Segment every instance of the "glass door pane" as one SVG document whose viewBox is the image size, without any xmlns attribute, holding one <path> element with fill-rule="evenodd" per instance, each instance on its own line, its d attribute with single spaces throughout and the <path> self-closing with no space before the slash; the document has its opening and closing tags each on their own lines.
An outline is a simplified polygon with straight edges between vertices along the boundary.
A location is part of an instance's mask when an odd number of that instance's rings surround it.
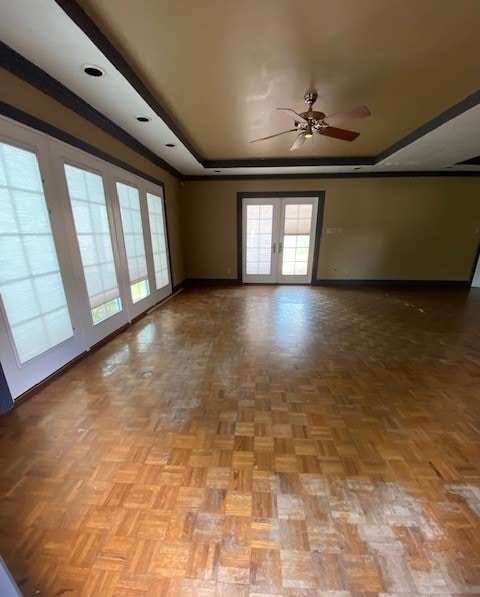
<svg viewBox="0 0 480 597">
<path fill-rule="evenodd" d="M 150 291 L 142 221 L 139 192 L 137 188 L 117 181 L 116 186 L 119 201 L 121 218 L 130 283 L 131 297 L 134 304 L 150 295 Z"/>
<path fill-rule="evenodd" d="M 270 200 L 252 199 L 244 199 L 243 210 L 243 249 L 244 253 L 243 264 L 243 281 L 262 283 L 275 281 L 276 275 L 276 267 L 277 245 L 274 234 L 277 218 L 275 214 L 274 202 Z"/>
<path fill-rule="evenodd" d="M 282 199 L 280 254 L 280 268 L 278 282 L 301 283 L 311 283 L 314 237 L 314 229 L 316 220 L 317 198 L 310 199 Z"/>
<path fill-rule="evenodd" d="M 34 152 L 0 142 L 0 293 L 3 310 L 7 320 L 19 363 L 23 364 L 74 336 L 73 330 L 56 251 L 37 158 Z"/>
<path fill-rule="evenodd" d="M 163 208 L 163 198 L 150 193 L 147 193 L 147 202 L 150 230 L 154 266 L 156 289 L 159 290 L 168 286 L 170 282 L 169 277 L 168 261 Z"/>
<path fill-rule="evenodd" d="M 122 310 L 122 305 L 116 271 L 106 204 L 105 194 L 102 177 L 98 174 L 66 164 L 64 168 L 78 242 L 85 278 L 90 306 L 93 325 L 96 325 Z"/>
<path fill-rule="evenodd" d="M 310 241 L 310 232 L 312 216 L 312 205 L 286 205 L 284 215 L 283 246 L 281 275 L 306 275 L 308 267 L 308 260 Z"/>
<path fill-rule="evenodd" d="M 10 392 L 14 400 L 86 350 L 85 338 L 76 298 L 72 268 L 65 236 L 63 232 L 58 192 L 54 183 L 46 144 L 42 136 L 0 118 L 0 133 L 6 137 L 0 141 L 0 359 Z"/>
</svg>

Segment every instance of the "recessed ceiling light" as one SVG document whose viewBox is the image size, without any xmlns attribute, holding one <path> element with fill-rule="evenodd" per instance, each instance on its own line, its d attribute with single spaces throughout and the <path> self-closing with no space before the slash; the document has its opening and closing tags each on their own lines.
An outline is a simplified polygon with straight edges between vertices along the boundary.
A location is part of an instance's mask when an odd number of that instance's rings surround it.
<svg viewBox="0 0 480 597">
<path fill-rule="evenodd" d="M 222 171 L 220 170 L 214 170 L 215 173 L 219 173 Z"/>
<path fill-rule="evenodd" d="M 101 77 L 105 75 L 106 74 L 104 70 L 98 66 L 94 65 L 87 64 L 82 67 L 85 73 L 90 76 L 95 77 Z"/>
<path fill-rule="evenodd" d="M 352 168 L 355 170 L 358 170 L 362 168 L 359 166 L 357 167 Z"/>
<path fill-rule="evenodd" d="M 137 121 L 138 121 L 143 123 L 151 121 L 151 119 L 150 117 L 139 115 L 141 116 L 136 116 Z"/>
<path fill-rule="evenodd" d="M 165 146 L 171 148 L 175 147 L 175 144 L 171 143 L 166 143 Z"/>
</svg>

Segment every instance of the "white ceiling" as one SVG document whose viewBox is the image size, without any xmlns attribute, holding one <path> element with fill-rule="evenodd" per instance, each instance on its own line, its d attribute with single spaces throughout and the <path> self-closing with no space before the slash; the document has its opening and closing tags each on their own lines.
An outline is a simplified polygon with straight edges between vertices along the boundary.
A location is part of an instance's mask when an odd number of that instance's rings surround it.
<svg viewBox="0 0 480 597">
<path fill-rule="evenodd" d="M 458 162 L 480 155 L 480 106 L 476 106 L 442 124 L 373 166 L 290 166 L 205 168 L 167 125 L 83 32 L 66 14 L 54 0 L 2 0 L 0 8 L 0 35 L 3 42 L 56 79 L 127 132 L 185 176 L 200 176 L 314 174 L 356 172 L 429 171 L 443 170 L 448 168 L 460 171 L 480 171 L 480 166 L 455 166 Z M 84 64 L 98 65 L 106 72 L 106 76 L 99 78 L 88 77 L 83 71 Z M 143 124 L 134 119 L 138 114 L 150 117 L 151 121 Z M 222 156 L 202 156 L 206 159 L 222 159 Z M 166 148 L 165 143 L 173 143 L 175 148 Z M 301 158 L 302 154 L 290 157 Z M 301 109 L 300 103 L 296 108 Z"/>
</svg>

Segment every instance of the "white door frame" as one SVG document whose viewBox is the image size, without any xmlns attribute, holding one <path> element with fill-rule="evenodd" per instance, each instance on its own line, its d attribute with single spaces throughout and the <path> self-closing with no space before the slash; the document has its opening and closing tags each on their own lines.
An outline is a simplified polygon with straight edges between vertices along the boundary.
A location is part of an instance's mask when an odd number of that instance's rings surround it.
<svg viewBox="0 0 480 597">
<path fill-rule="evenodd" d="M 97 158 L 59 141 L 51 142 L 51 149 L 60 195 L 66 199 L 62 202 L 63 216 L 63 225 L 67 235 L 70 240 L 72 265 L 77 287 L 77 292 L 82 298 L 80 307 L 82 314 L 82 320 L 89 323 L 85 331 L 88 349 L 104 339 L 126 324 L 129 320 L 122 292 L 122 284 L 119 249 L 119 245 L 116 235 L 110 189 L 108 187 L 107 165 Z M 80 253 L 64 168 L 65 163 L 78 168 L 93 172 L 102 177 L 106 202 L 106 207 L 109 224 L 118 285 L 122 302 L 122 307 L 121 311 L 94 325 L 92 319 L 83 265 Z"/>
<path fill-rule="evenodd" d="M 243 248 L 242 257 L 242 280 L 246 283 L 277 283 L 277 274 L 276 259 L 278 248 L 278 242 L 277 238 L 279 226 L 279 212 L 276 206 L 279 200 L 278 198 L 256 198 L 244 198 L 242 205 L 242 227 L 246 224 L 247 220 L 246 215 L 248 206 L 267 206 L 271 207 L 272 216 L 271 237 L 270 247 L 264 249 L 265 253 L 269 248 L 270 264 L 270 273 L 266 274 L 247 274 L 246 269 L 246 245 L 243 238 L 242 241 Z M 246 230 L 244 230 L 244 239 L 246 235 Z"/>
<path fill-rule="evenodd" d="M 315 235 L 317 219 L 318 197 L 286 197 L 282 199 L 282 207 L 278 233 L 279 242 L 278 259 L 278 278 L 276 282 L 286 284 L 300 284 L 311 283 L 313 276 L 313 256 L 315 249 Z M 311 246 L 309 246 L 309 252 L 307 268 L 307 274 L 303 275 L 284 275 L 281 271 L 285 246 L 284 240 L 286 235 L 284 231 L 285 217 L 285 207 L 290 204 L 299 205 L 305 204 L 312 205 L 312 214 L 309 234 L 311 241 Z"/>
<path fill-rule="evenodd" d="M 480 241 L 477 249 L 476 258 L 474 265 L 472 269 L 471 280 L 471 287 L 476 287 L 476 288 L 480 287 Z"/>
<path fill-rule="evenodd" d="M 318 262 L 324 207 L 325 191 L 293 191 L 289 192 L 255 192 L 237 193 L 237 253 L 238 283 L 284 283 L 297 284 L 314 283 L 316 279 L 316 269 Z M 312 216 L 312 224 L 311 233 L 313 241 L 309 257 L 309 264 L 311 272 L 307 279 L 299 280 L 299 276 L 283 276 L 272 269 L 270 275 L 260 276 L 261 275 L 248 276 L 245 271 L 245 252 L 244 239 L 245 233 L 244 229 L 246 205 L 264 205 L 269 204 L 273 205 L 282 200 L 300 204 L 303 200 L 317 198 L 317 203 Z M 277 232 L 276 238 L 272 240 L 271 253 L 279 253 L 278 239 L 280 228 L 283 228 L 281 218 L 275 216 L 278 211 L 274 209 L 274 217 L 273 227 Z M 279 258 L 278 267 L 282 264 Z"/>
<path fill-rule="evenodd" d="M 164 192 L 163 188 L 110 164 L 109 166 L 110 193 L 113 199 L 112 203 L 117 234 L 121 237 L 118 241 L 120 258 L 123 265 L 122 270 L 125 274 L 122 280 L 123 293 L 130 322 L 137 317 L 172 293 L 172 277 L 170 265 L 170 256 L 166 218 L 166 210 Z M 150 294 L 134 304 L 132 300 L 130 282 L 128 274 L 128 266 L 123 237 L 123 227 L 119 199 L 116 186 L 117 182 L 136 188 L 139 194 L 139 198 L 149 285 Z M 148 212 L 147 193 L 160 197 L 162 204 L 162 214 L 165 237 L 167 265 L 169 283 L 157 291 L 156 284 L 150 225 Z"/>
<path fill-rule="evenodd" d="M 63 229 L 61 208 L 62 200 L 57 191 L 54 169 L 49 158 L 47 141 L 44 136 L 25 127 L 0 118 L 0 139 L 6 143 L 35 153 L 43 183 L 46 206 L 49 211 L 50 223 L 58 261 L 73 330 L 71 337 L 24 363 L 20 362 L 16 352 L 5 310 L 0 306 L 0 360 L 11 395 L 15 399 L 41 381 L 87 350 L 85 333 L 79 311 L 79 302 L 77 298 L 75 280 L 67 238 Z"/>
</svg>

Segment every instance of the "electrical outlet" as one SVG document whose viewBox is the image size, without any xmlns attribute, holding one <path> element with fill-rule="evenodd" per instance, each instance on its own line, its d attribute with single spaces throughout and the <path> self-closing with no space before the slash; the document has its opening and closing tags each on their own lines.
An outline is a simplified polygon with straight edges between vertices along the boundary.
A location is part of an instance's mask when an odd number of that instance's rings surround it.
<svg viewBox="0 0 480 597">
<path fill-rule="evenodd" d="M 335 234 L 337 231 L 337 229 L 335 228 L 327 228 L 326 231 L 327 234 Z"/>
<path fill-rule="evenodd" d="M 231 268 L 227 268 L 227 274 L 231 274 Z"/>
</svg>

